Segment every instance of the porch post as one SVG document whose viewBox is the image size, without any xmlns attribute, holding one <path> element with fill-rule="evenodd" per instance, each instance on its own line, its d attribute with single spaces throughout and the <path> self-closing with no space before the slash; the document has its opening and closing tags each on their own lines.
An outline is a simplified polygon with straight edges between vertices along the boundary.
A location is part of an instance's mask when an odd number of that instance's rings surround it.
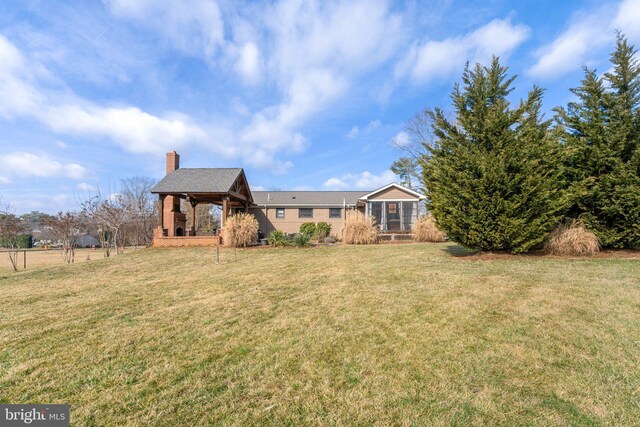
<svg viewBox="0 0 640 427">
<path fill-rule="evenodd" d="M 381 229 L 382 231 L 386 231 L 386 201 L 383 201 L 382 204 L 381 224 Z"/>
<path fill-rule="evenodd" d="M 158 223 L 159 221 L 158 227 L 162 229 L 164 229 L 164 203 L 165 195 L 160 194 L 159 196 L 158 209 Z"/>
<path fill-rule="evenodd" d="M 223 199 L 222 214 L 222 226 L 224 227 L 226 223 L 228 215 L 229 199 L 228 197 L 224 197 Z"/>
<path fill-rule="evenodd" d="M 191 231 L 190 235 L 195 236 L 196 230 L 196 223 L 195 225 L 196 219 L 196 207 L 198 203 L 199 202 L 195 199 L 191 197 L 189 197 L 189 201 L 191 206 Z"/>
<path fill-rule="evenodd" d="M 248 213 L 249 209 L 249 207 L 248 202 L 245 202 L 244 205 L 244 212 L 247 213 Z"/>
</svg>

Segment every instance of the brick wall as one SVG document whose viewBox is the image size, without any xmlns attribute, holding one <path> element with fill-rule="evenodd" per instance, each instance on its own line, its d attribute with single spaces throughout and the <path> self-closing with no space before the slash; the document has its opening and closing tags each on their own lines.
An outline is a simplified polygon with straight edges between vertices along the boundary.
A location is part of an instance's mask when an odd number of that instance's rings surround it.
<svg viewBox="0 0 640 427">
<path fill-rule="evenodd" d="M 213 247 L 217 245 L 220 238 L 219 236 L 199 236 L 177 237 L 159 237 L 155 236 L 153 242 L 153 247 Z M 222 244 L 221 239 L 219 244 Z"/>
</svg>

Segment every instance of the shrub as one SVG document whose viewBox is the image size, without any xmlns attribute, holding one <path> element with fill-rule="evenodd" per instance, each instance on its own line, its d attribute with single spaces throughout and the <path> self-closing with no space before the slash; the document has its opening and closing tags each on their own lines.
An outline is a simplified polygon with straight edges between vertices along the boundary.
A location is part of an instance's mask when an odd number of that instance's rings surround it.
<svg viewBox="0 0 640 427">
<path fill-rule="evenodd" d="M 257 241 L 258 229 L 259 225 L 257 220 L 253 215 L 242 212 L 232 216 L 228 217 L 222 230 L 223 244 L 228 247 L 245 247 L 253 244 Z"/>
<path fill-rule="evenodd" d="M 446 239 L 446 234 L 438 229 L 434 219 L 431 215 L 427 215 L 418 219 L 418 220 L 414 226 L 414 240 L 418 242 L 444 242 Z"/>
<path fill-rule="evenodd" d="M 371 217 L 366 217 L 358 212 L 353 214 L 352 214 L 347 218 L 343 234 L 345 243 L 350 244 L 373 244 L 378 242 L 379 236 L 379 230 L 375 223 L 374 219 Z"/>
<path fill-rule="evenodd" d="M 33 236 L 29 234 L 20 234 L 12 238 L 0 238 L 0 247 L 6 247 L 15 245 L 15 247 L 20 249 L 31 248 L 33 247 Z"/>
<path fill-rule="evenodd" d="M 292 245 L 298 247 L 306 247 L 310 246 L 311 238 L 311 236 L 305 233 L 300 233 L 295 235 L 291 241 Z"/>
<path fill-rule="evenodd" d="M 270 245 L 276 247 L 282 247 L 289 246 L 290 242 L 286 234 L 278 230 L 273 230 L 268 236 L 267 240 Z"/>
<path fill-rule="evenodd" d="M 488 251 L 506 250 L 515 253 L 522 253 L 541 245 L 547 235 L 565 214 L 566 200 L 563 188 L 560 145 L 550 129 L 550 121 L 543 118 L 541 104 L 543 91 L 535 86 L 525 99 L 512 105 L 513 77 L 508 77 L 507 70 L 495 56 L 490 66 L 466 67 L 463 76 L 463 84 L 455 86 L 451 96 L 455 114 L 450 115 L 439 109 L 427 114 L 426 119 L 433 120 L 434 143 L 429 145 L 422 157 L 423 183 L 427 191 L 428 208 L 436 220 L 439 228 L 451 239 L 467 247 Z"/>
<path fill-rule="evenodd" d="M 305 234 L 309 236 L 313 236 L 316 232 L 316 224 L 313 222 L 306 222 L 300 225 L 300 233 Z"/>
<path fill-rule="evenodd" d="M 569 256 L 592 256 L 600 250 L 600 242 L 596 235 L 592 232 L 586 229 L 583 223 L 577 219 L 560 223 L 548 236 L 545 246 L 545 251 L 550 254 L 554 255 Z"/>
<path fill-rule="evenodd" d="M 329 223 L 325 222 L 318 222 L 316 225 L 315 238 L 319 241 L 321 241 L 330 235 L 331 230 L 331 226 Z"/>
</svg>

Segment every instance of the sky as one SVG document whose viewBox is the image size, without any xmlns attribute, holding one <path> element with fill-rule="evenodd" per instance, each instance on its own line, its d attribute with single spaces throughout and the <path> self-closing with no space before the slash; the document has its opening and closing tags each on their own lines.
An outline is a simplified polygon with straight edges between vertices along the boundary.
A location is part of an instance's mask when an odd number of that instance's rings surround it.
<svg viewBox="0 0 640 427">
<path fill-rule="evenodd" d="M 116 192 L 121 179 L 136 176 L 163 178 L 166 151 L 176 150 L 181 156 L 181 167 L 244 167 L 252 190 L 371 190 L 398 180 L 388 168 L 402 153 L 391 142 L 404 140 L 404 123 L 424 108 L 450 109 L 450 94 L 454 83 L 459 81 L 466 62 L 487 64 L 497 54 L 512 74 L 518 74 L 512 96 L 515 103 L 535 84 L 545 89 L 544 110 L 548 111 L 573 99 L 569 89 L 579 84 L 583 65 L 603 73 L 609 69 L 608 57 L 615 44 L 616 29 L 624 32 L 633 44 L 640 45 L 640 0 L 597 1 L 593 0 L 480 0 L 380 1 L 376 0 L 320 1 L 111 0 L 74 2 L 28 1 L 0 2 L 0 198 L 16 212 L 77 210 L 81 201 L 95 194 Z"/>
</svg>

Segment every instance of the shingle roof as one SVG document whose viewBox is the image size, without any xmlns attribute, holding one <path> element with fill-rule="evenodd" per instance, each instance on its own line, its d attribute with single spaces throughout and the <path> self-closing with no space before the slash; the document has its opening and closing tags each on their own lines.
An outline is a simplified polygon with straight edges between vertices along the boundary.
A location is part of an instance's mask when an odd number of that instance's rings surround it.
<svg viewBox="0 0 640 427">
<path fill-rule="evenodd" d="M 360 197 L 370 193 L 370 191 L 252 191 L 254 203 L 260 206 L 291 206 L 295 205 L 316 206 L 331 206 L 342 207 L 345 201 L 347 205 L 355 205 Z"/>
<path fill-rule="evenodd" d="M 221 193 L 228 192 L 235 181 L 243 170 L 240 168 L 185 168 L 178 169 L 170 173 L 151 189 L 151 193 Z"/>
</svg>

